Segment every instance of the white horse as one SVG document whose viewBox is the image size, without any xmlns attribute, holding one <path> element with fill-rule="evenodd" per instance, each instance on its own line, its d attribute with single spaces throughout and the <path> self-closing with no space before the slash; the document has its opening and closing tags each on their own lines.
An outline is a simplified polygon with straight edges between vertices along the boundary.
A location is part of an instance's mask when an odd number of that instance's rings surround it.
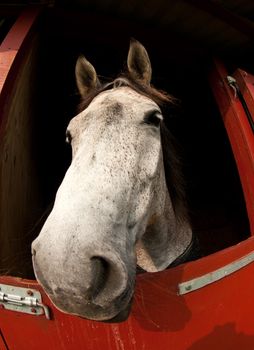
<svg viewBox="0 0 254 350">
<path fill-rule="evenodd" d="M 78 59 L 76 66 L 76 79 L 78 88 L 83 100 L 80 113 L 72 119 L 67 129 L 67 140 L 72 146 L 72 161 L 58 190 L 53 208 L 38 237 L 32 244 L 33 264 L 37 279 L 57 308 L 65 312 L 96 320 L 113 320 L 126 318 L 134 291 L 136 265 L 149 272 L 161 271 L 166 268 L 182 255 L 189 250 L 192 240 L 192 232 L 184 205 L 184 198 L 178 168 L 178 160 L 171 146 L 171 135 L 166 132 L 161 108 L 167 102 L 172 104 L 173 98 L 151 87 L 151 64 L 146 50 L 139 42 L 131 40 L 127 63 L 128 72 L 111 83 L 101 85 L 94 68 L 83 56 Z"/>
</svg>

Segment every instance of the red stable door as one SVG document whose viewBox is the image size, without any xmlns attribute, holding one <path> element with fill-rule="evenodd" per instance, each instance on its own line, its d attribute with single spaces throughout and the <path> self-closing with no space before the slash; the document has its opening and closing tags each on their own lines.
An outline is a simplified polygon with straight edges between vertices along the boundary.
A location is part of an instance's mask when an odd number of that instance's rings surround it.
<svg viewBox="0 0 254 350">
<path fill-rule="evenodd" d="M 8 350 L 7 344 L 6 343 L 4 339 L 2 334 L 0 334 L 0 349 L 3 350 Z"/>
</svg>

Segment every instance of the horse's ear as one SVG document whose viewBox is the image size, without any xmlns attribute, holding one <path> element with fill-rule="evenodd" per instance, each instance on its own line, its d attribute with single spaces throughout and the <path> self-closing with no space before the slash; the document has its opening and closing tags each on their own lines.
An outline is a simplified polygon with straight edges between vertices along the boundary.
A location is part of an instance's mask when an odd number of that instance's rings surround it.
<svg viewBox="0 0 254 350">
<path fill-rule="evenodd" d="M 150 60 L 147 52 L 143 45 L 135 39 L 131 39 L 130 46 L 127 60 L 127 64 L 130 75 L 135 79 L 139 80 L 143 83 L 147 85 L 149 85 L 151 80 L 152 70 Z"/>
<path fill-rule="evenodd" d="M 79 56 L 77 60 L 75 69 L 76 81 L 77 86 L 80 93 L 82 97 L 84 97 L 95 89 L 99 86 L 100 86 L 100 83 L 95 70 L 92 64 L 83 56 Z"/>
</svg>

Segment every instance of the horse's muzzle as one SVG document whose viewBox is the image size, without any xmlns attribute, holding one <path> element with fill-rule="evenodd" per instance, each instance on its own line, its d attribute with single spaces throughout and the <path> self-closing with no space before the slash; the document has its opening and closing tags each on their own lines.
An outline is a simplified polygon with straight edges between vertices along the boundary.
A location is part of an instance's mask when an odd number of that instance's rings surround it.
<svg viewBox="0 0 254 350">
<path fill-rule="evenodd" d="M 34 244 L 32 248 L 34 270 L 37 280 L 42 286 L 49 297 L 57 308 L 64 312 L 95 320 L 112 320 L 112 322 L 119 322 L 128 317 L 130 302 L 133 294 L 135 277 L 135 272 L 131 274 L 122 260 L 117 254 L 107 251 L 107 254 L 95 254 L 92 256 L 83 258 L 79 257 L 79 266 L 70 266 L 55 262 L 51 259 L 45 257 L 45 252 L 41 251 L 40 245 Z"/>
</svg>

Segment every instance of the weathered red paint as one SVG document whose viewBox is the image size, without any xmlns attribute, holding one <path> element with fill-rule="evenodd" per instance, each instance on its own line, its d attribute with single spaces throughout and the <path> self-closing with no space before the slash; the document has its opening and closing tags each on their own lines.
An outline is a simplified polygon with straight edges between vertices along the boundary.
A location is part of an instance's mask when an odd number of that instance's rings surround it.
<svg viewBox="0 0 254 350">
<path fill-rule="evenodd" d="M 62 313 L 53 306 L 50 301 L 36 281 L 18 279 L 11 277 L 0 277 L 0 283 L 26 287 L 41 291 L 43 302 L 50 307 L 52 320 L 48 320 L 43 316 L 29 315 L 2 309 L 0 311 L 0 349 L 23 350 L 61 349 L 118 350 L 158 350 L 162 349 L 191 350 L 254 349 L 254 332 L 253 323 L 254 305 L 253 301 L 254 289 L 254 263 L 249 265 L 215 283 L 183 296 L 178 296 L 178 284 L 213 271 L 239 259 L 254 251 L 254 236 L 237 245 L 190 263 L 184 264 L 172 269 L 152 274 L 145 273 L 138 276 L 133 307 L 129 318 L 126 322 L 119 324 L 107 324 L 90 321 Z M 217 102 L 230 139 L 242 182 L 251 226 L 252 234 L 254 226 L 253 204 L 254 174 L 254 160 L 253 135 L 250 130 L 247 119 L 238 99 L 235 99 L 225 80 L 227 73 L 225 68 L 221 63 L 216 62 L 210 81 Z M 27 36 L 36 18 L 36 13 L 31 17 L 31 13 L 22 17 L 27 26 L 23 32 L 16 31 L 15 51 L 9 59 L 9 50 L 3 51 L 0 47 L 1 58 L 0 67 L 4 68 L 3 62 L 7 62 L 3 78 L 1 83 L 3 88 L 0 97 L 2 106 L 8 95 L 8 91 L 11 87 L 12 70 L 19 58 L 19 52 L 24 47 Z"/>
</svg>

